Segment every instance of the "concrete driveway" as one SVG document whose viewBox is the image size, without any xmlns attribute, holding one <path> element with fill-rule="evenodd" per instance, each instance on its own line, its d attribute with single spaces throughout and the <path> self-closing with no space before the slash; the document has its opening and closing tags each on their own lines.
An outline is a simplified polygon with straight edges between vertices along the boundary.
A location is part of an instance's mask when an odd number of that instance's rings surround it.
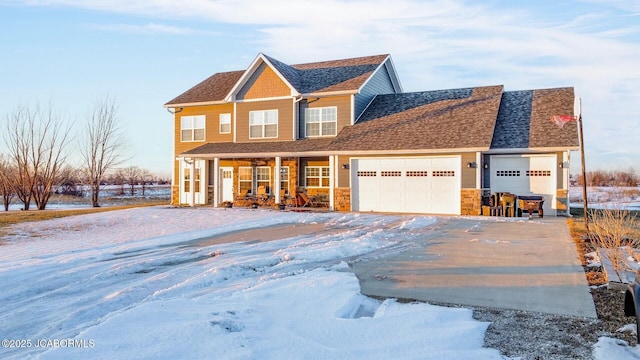
<svg viewBox="0 0 640 360">
<path fill-rule="evenodd" d="M 432 235 L 414 242 L 411 250 L 382 258 L 353 262 L 352 269 L 360 280 L 362 294 L 373 296 L 404 298 L 438 303 L 511 309 L 592 318 L 597 317 L 589 288 L 565 219 L 560 217 L 510 219 L 474 217 L 451 218 L 441 217 Z"/>
</svg>

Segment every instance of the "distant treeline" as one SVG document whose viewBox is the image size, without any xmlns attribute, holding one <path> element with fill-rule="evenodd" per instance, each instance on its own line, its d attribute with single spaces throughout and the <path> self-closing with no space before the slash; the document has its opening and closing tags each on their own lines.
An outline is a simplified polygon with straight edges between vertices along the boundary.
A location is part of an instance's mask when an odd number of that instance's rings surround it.
<svg viewBox="0 0 640 360">
<path fill-rule="evenodd" d="M 638 186 L 639 180 L 633 169 L 630 169 L 625 171 L 619 170 L 614 170 L 608 171 L 600 170 L 590 171 L 586 172 L 587 186 L 618 186 L 633 187 Z M 577 176 L 573 177 L 572 182 L 573 184 L 582 186 L 584 184 L 582 174 Z"/>
</svg>

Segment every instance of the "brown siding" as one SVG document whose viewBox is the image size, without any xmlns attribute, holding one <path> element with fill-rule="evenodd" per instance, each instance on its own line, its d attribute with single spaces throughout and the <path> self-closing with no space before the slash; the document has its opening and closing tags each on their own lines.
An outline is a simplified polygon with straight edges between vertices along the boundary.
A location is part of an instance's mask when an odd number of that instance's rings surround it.
<svg viewBox="0 0 640 360">
<path fill-rule="evenodd" d="M 463 153 L 461 159 L 461 168 L 462 188 L 468 188 L 472 189 L 476 188 L 476 175 L 477 171 L 481 171 L 480 164 L 476 164 L 476 168 L 469 168 L 467 164 L 476 162 L 476 153 Z"/>
<path fill-rule="evenodd" d="M 342 128 L 351 124 L 351 98 L 350 94 L 345 96 L 336 96 L 317 98 L 313 98 L 300 102 L 300 137 L 305 137 L 304 120 L 305 109 L 308 108 L 337 107 L 337 130 L 336 134 L 339 133 Z"/>
<path fill-rule="evenodd" d="M 186 107 L 181 111 L 175 114 L 174 119 L 174 138 L 175 150 L 174 157 L 182 153 L 210 142 L 229 142 L 233 141 L 234 122 L 233 111 L 233 104 L 227 104 L 201 106 Z M 181 142 L 181 116 L 194 116 L 196 115 L 205 115 L 205 140 L 194 142 Z M 220 134 L 219 129 L 219 118 L 221 113 L 227 113 L 231 114 L 231 134 Z M 179 161 L 174 161 L 174 184 L 180 184 L 180 174 Z"/>
<path fill-rule="evenodd" d="M 294 107 L 292 99 L 283 99 L 279 100 L 262 101 L 238 103 L 236 108 L 237 124 L 237 142 L 264 141 L 272 141 L 293 140 L 293 117 Z M 249 139 L 249 112 L 259 110 L 278 110 L 278 137 L 266 139 Z"/>
<path fill-rule="evenodd" d="M 559 189 L 563 189 L 565 185 L 564 178 L 564 169 L 559 166 L 560 162 L 561 164 L 563 160 L 563 154 L 562 152 L 558 152 L 557 154 L 556 152 L 556 162 L 554 163 L 558 164 L 557 171 L 557 181 L 556 188 Z"/>
<path fill-rule="evenodd" d="M 175 156 L 207 143 L 214 142 L 229 142 L 233 141 L 233 125 L 234 121 L 233 114 L 233 104 L 228 104 L 204 106 L 186 107 L 181 111 L 175 114 L 174 121 L 174 132 Z M 180 125 L 182 116 L 194 116 L 197 115 L 205 115 L 206 119 L 205 128 L 205 140 L 201 142 L 181 142 L 181 136 Z M 219 118 L 221 113 L 227 113 L 231 114 L 231 134 L 220 134 L 219 129 Z"/>
<path fill-rule="evenodd" d="M 257 99 L 268 98 L 291 95 L 291 90 L 273 70 L 265 64 L 263 62 L 252 75 L 245 85 L 241 88 L 236 98 L 240 100 L 247 99 Z"/>
<path fill-rule="evenodd" d="M 346 164 L 350 166 L 350 158 L 347 156 L 338 156 L 338 160 L 336 165 L 338 168 L 338 180 L 336 186 L 340 188 L 350 188 L 350 168 L 343 170 L 343 164 Z"/>
</svg>

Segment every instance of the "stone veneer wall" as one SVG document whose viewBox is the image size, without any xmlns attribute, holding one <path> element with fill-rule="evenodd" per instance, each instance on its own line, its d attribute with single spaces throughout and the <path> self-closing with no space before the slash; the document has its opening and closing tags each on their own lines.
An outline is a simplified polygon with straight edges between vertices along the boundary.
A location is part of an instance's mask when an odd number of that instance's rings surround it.
<svg viewBox="0 0 640 360">
<path fill-rule="evenodd" d="M 350 188 L 346 187 L 344 188 L 335 188 L 334 195 L 335 196 L 334 203 L 334 211 L 350 211 L 351 207 L 350 200 Z"/>
<path fill-rule="evenodd" d="M 556 205 L 557 213 L 558 215 L 565 214 L 568 209 L 568 205 L 569 201 L 568 196 L 568 190 L 564 189 L 557 189 L 556 194 Z"/>
<path fill-rule="evenodd" d="M 171 191 L 171 204 L 174 205 L 178 205 L 180 204 L 179 199 L 179 186 L 172 186 Z"/>
<path fill-rule="evenodd" d="M 482 190 L 478 189 L 461 189 L 461 215 L 481 215 L 481 204 Z"/>
</svg>

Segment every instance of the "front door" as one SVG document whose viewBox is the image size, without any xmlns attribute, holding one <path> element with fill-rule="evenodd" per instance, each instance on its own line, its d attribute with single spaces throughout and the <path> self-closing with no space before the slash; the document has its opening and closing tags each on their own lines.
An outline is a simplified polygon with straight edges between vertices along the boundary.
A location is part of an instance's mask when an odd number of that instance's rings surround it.
<svg viewBox="0 0 640 360">
<path fill-rule="evenodd" d="M 221 186 L 220 192 L 222 195 L 222 202 L 227 202 L 225 201 L 233 202 L 234 198 L 233 187 L 233 167 L 224 168 L 220 168 L 220 172 Z"/>
</svg>

